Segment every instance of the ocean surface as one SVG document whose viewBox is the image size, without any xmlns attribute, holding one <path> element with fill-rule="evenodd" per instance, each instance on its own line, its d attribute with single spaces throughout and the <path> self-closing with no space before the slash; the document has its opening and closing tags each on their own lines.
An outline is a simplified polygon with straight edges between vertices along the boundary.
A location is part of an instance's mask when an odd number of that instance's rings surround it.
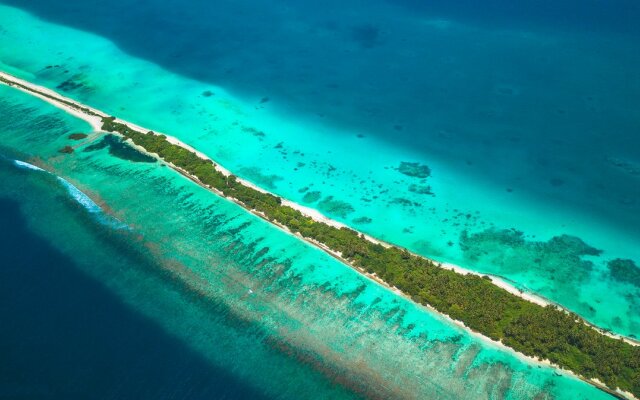
<svg viewBox="0 0 640 400">
<path fill-rule="evenodd" d="M 178 137 L 245 179 L 375 236 L 433 258 L 504 278 L 516 286 L 561 304 L 599 326 L 630 337 L 640 337 L 640 39 L 640 4 L 629 0 L 441 2 L 398 0 L 304 2 L 282 1 L 85 1 L 0 0 L 0 69 L 143 126 Z M 114 139 L 93 134 L 77 143 L 66 138 L 70 132 L 88 132 L 88 126 L 16 91 L 0 87 L 1 214 L 4 246 L 9 262 L 3 262 L 3 317 L 16 322 L 1 333 L 9 361 L 1 364 L 10 394 L 35 389 L 79 397 L 139 393 L 141 397 L 296 398 L 306 397 L 511 398 L 605 396 L 579 382 L 532 365 L 480 341 L 364 279 L 336 261 L 208 193 Z M 68 144 L 78 148 L 68 156 L 57 151 Z"/>
<path fill-rule="evenodd" d="M 0 398 L 100 398 L 177 399 L 181 398 L 272 399 L 331 398 L 551 399 L 555 398 L 604 399 L 610 396 L 579 380 L 528 361 L 475 336 L 369 280 L 320 251 L 209 192 L 108 135 L 92 134 L 78 142 L 68 138 L 71 133 L 87 132 L 90 127 L 46 103 L 11 88 L 0 86 L 0 206 L 2 261 L 0 272 L 0 351 Z M 67 144 L 75 149 L 71 155 L 58 152 Z"/>
</svg>

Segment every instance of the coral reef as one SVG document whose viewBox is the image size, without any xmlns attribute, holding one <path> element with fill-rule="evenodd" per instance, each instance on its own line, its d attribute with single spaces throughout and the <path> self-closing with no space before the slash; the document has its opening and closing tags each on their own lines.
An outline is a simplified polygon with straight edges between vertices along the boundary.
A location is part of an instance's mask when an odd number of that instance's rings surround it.
<svg viewBox="0 0 640 400">
<path fill-rule="evenodd" d="M 397 169 L 401 173 L 408 176 L 412 177 L 421 178 L 426 178 L 431 176 L 431 169 L 427 165 L 414 162 L 406 162 L 402 161 Z"/>
</svg>

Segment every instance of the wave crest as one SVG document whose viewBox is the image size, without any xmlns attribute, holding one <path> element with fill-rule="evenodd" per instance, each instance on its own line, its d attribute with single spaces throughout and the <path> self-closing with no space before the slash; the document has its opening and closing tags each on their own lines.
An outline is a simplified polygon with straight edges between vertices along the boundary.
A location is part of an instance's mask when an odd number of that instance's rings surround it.
<svg viewBox="0 0 640 400">
<path fill-rule="evenodd" d="M 41 168 L 26 162 L 18 160 L 13 160 L 14 165 L 20 168 L 43 172 L 44 172 L 53 176 L 64 186 L 70 196 L 85 209 L 91 214 L 95 214 L 99 222 L 115 229 L 128 229 L 128 226 L 117 219 L 104 213 L 101 207 L 97 204 L 87 195 L 67 180 L 59 176 L 53 174 Z"/>
</svg>

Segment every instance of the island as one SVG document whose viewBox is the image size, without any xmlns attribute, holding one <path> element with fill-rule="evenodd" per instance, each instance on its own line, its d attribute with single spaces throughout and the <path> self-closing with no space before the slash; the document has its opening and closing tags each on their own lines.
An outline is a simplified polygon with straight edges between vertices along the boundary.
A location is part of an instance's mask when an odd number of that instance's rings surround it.
<svg viewBox="0 0 640 400">
<path fill-rule="evenodd" d="M 200 152 L 172 137 L 147 130 L 60 95 L 53 91 L 30 83 L 5 73 L 0 73 L 0 82 L 39 97 L 91 123 L 95 130 L 120 135 L 133 146 L 162 161 L 198 184 L 238 204 L 247 210 L 321 249 L 369 277 L 422 305 L 433 309 L 465 327 L 524 355 L 570 371 L 580 378 L 620 398 L 640 398 L 640 346 L 633 340 L 616 336 L 591 325 L 577 315 L 554 304 L 535 301 L 530 297 L 497 284 L 493 278 L 450 266 L 412 253 L 406 249 L 380 241 L 326 217 L 314 210 L 295 204 L 237 177 Z"/>
</svg>

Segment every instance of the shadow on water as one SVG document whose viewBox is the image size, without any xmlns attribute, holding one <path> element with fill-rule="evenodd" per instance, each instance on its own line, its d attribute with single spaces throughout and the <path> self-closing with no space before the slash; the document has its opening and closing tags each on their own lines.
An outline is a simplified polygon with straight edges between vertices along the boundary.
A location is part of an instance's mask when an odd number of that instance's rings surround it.
<svg viewBox="0 0 640 400">
<path fill-rule="evenodd" d="M 81 274 L 73 260 L 59 252 L 43 239 L 29 231 L 18 204 L 12 200 L 0 197 L 0 242 L 2 250 L 2 261 L 0 265 L 0 318 L 3 322 L 0 332 L 0 398 L 193 398 L 265 398 L 262 394 L 228 372 L 213 366 L 200 356 L 145 318 L 125 306 L 99 283 Z"/>
</svg>

